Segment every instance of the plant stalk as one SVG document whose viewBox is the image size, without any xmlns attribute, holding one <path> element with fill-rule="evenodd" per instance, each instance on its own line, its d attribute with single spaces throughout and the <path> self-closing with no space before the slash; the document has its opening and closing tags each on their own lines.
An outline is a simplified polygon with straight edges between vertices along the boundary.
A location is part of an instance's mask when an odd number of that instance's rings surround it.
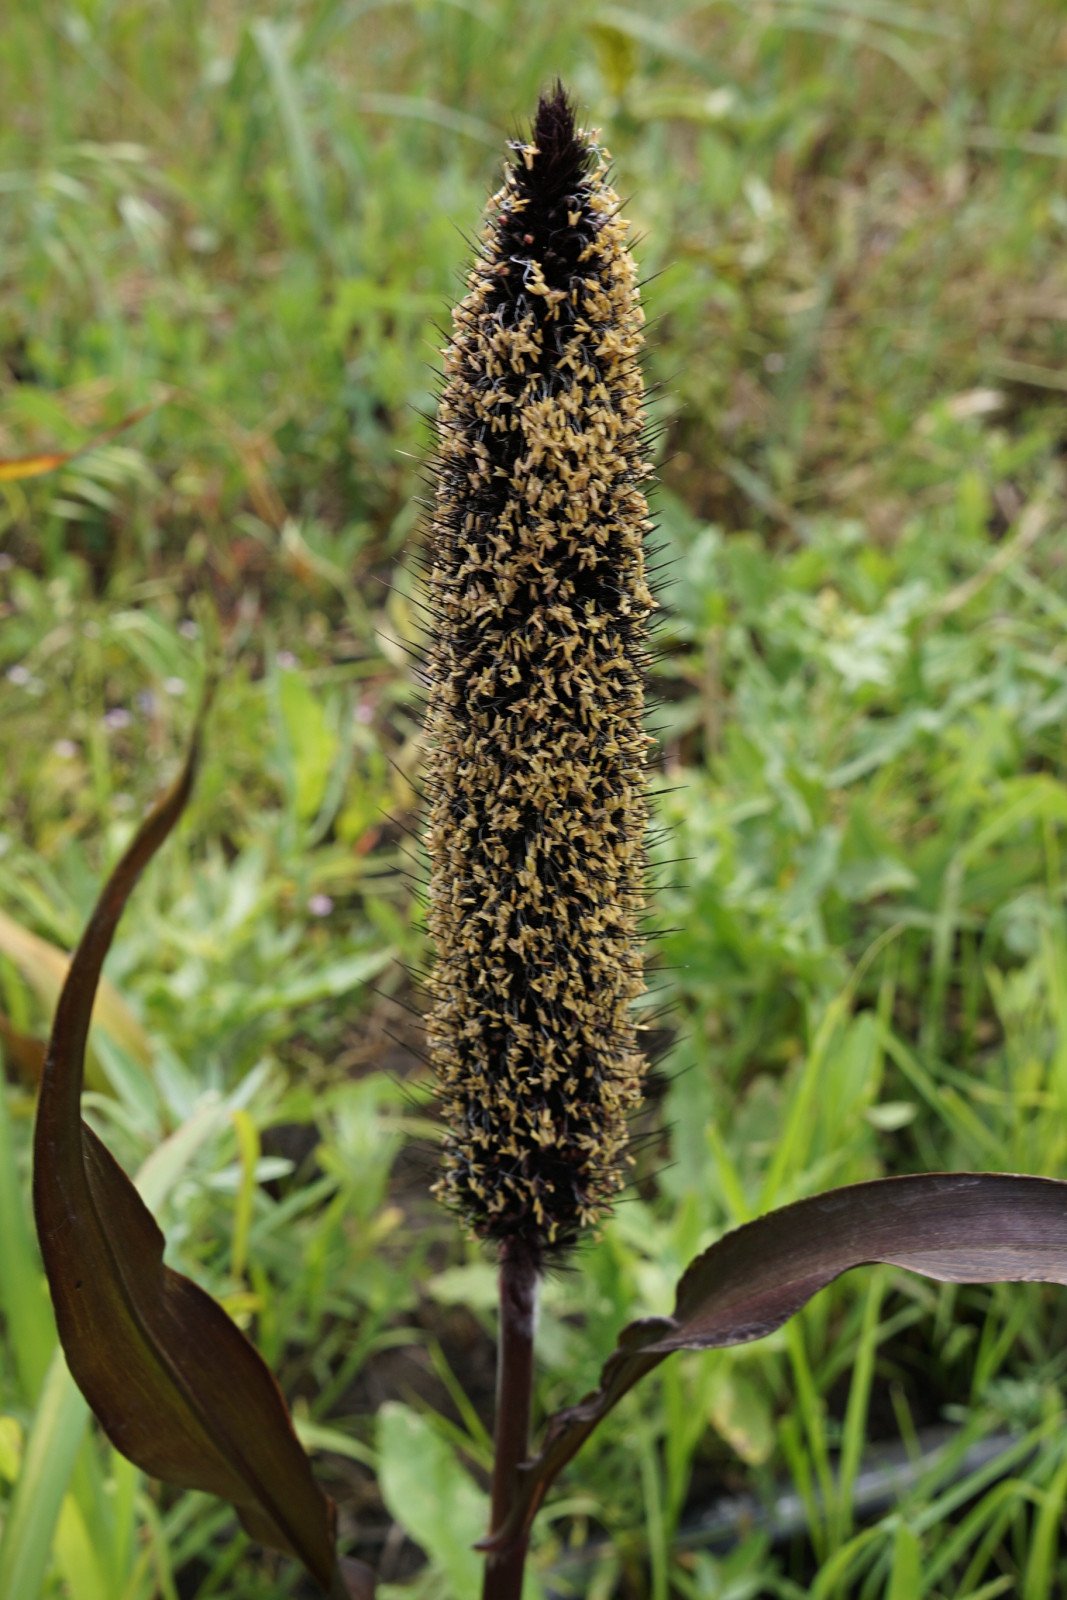
<svg viewBox="0 0 1067 1600">
<path fill-rule="evenodd" d="M 538 1276 L 534 1258 L 528 1247 L 516 1239 L 501 1245 L 499 1284 L 500 1307 L 494 1457 L 491 1499 L 491 1534 L 502 1527 L 512 1506 L 517 1480 L 517 1469 L 528 1453 L 532 1398 L 533 1352 L 537 1310 Z M 520 1600 L 528 1542 L 525 1537 L 510 1546 L 487 1555 L 482 1600 Z"/>
</svg>

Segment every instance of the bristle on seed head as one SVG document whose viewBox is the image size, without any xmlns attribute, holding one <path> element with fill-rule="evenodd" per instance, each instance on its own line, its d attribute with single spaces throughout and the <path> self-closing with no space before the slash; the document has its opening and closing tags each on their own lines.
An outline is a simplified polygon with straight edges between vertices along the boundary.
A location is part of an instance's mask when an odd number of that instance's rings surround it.
<svg viewBox="0 0 1067 1600">
<path fill-rule="evenodd" d="M 644 1068 L 629 1008 L 642 987 L 638 927 L 643 910 L 646 736 L 642 724 L 646 624 L 655 603 L 646 582 L 643 541 L 648 525 L 643 452 L 642 312 L 617 198 L 607 183 L 605 153 L 576 124 L 572 105 L 560 85 L 540 102 L 529 141 L 514 141 L 502 188 L 490 200 L 481 251 L 454 316 L 438 422 L 437 486 L 432 526 L 428 847 L 431 869 L 428 927 L 436 947 L 427 1035 L 449 1127 L 438 1193 L 481 1238 L 522 1242 L 537 1260 L 566 1248 L 601 1216 L 625 1181 L 628 1115 L 639 1102 Z"/>
</svg>

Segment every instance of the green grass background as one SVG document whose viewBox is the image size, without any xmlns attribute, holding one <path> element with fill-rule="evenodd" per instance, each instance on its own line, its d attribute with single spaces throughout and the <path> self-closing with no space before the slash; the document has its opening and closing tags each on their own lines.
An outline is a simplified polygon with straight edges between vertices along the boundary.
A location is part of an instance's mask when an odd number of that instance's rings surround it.
<svg viewBox="0 0 1067 1600">
<path fill-rule="evenodd" d="M 1067 385 L 1067 7 L 1059 0 L 799 0 L 654 6 L 490 0 L 233 5 L 219 0 L 7 0 L 0 31 L 0 458 L 78 449 L 145 406 L 142 418 L 47 477 L 0 483 L 0 980 L 0 1009 L 22 1034 L 47 1030 L 48 973 L 23 930 L 69 949 L 114 854 L 178 757 L 209 651 L 232 647 L 194 806 L 130 906 L 108 972 L 151 1044 L 146 1066 L 120 1028 L 96 1030 L 92 1117 L 156 1202 L 174 1263 L 198 1275 L 251 1330 L 291 1397 L 352 1549 L 383 1567 L 386 1595 L 462 1600 L 475 1591 L 490 1408 L 492 1272 L 428 1200 L 433 1115 L 404 968 L 426 960 L 404 849 L 418 810 L 417 565 L 436 350 L 503 147 L 559 72 L 612 149 L 646 278 L 666 557 L 660 723 L 664 865 L 654 1011 L 671 1004 L 675 1034 L 632 1196 L 547 1295 L 539 1384 L 546 1409 L 583 1394 L 625 1319 L 669 1308 L 672 1282 L 693 1253 L 738 1220 L 823 1187 L 887 1173 L 970 1166 L 1064 1175 L 1067 1168 L 1067 555 L 1062 504 Z M 851 1275 L 778 1335 L 741 1351 L 674 1358 L 618 1411 L 559 1485 L 536 1539 L 530 1595 L 725 1600 L 759 1596 L 1048 1600 L 1067 1591 L 1066 1296 L 1055 1289 L 947 1289 L 882 1270 Z M 32 1098 L 14 1079 L 0 1114 L 0 1582 L 6 1600 L 275 1600 L 304 1593 L 293 1571 L 248 1546 L 224 1507 L 161 1492 L 101 1443 L 63 1379 L 25 1206 Z M 699 1519 L 726 1494 L 753 1498 L 721 1538 Z M 887 1504 L 867 1501 L 891 1449 L 905 1465 Z"/>
</svg>

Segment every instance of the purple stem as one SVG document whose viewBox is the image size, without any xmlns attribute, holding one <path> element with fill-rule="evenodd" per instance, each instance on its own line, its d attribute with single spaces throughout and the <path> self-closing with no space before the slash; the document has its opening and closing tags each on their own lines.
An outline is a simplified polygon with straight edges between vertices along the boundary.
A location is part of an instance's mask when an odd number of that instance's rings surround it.
<svg viewBox="0 0 1067 1600">
<path fill-rule="evenodd" d="M 494 1455 L 491 1508 L 491 1533 L 503 1526 L 513 1501 L 518 1466 L 528 1454 L 533 1372 L 533 1350 L 537 1310 L 538 1276 L 534 1257 L 523 1243 L 513 1239 L 501 1245 L 499 1282 L 500 1314 Z M 521 1600 L 527 1545 L 526 1537 L 487 1558 L 481 1600 Z"/>
</svg>

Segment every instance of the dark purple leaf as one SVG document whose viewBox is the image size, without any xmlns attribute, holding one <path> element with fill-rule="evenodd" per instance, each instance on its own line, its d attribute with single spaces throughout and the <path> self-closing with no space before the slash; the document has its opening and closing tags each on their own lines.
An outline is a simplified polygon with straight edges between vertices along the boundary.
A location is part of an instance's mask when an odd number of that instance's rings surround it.
<svg viewBox="0 0 1067 1600">
<path fill-rule="evenodd" d="M 275 1380 L 254 1348 L 218 1305 L 192 1281 L 163 1266 L 163 1236 L 126 1174 L 79 1116 L 85 1051 L 91 1013 L 103 962 L 126 901 L 145 866 L 175 825 L 190 795 L 199 741 L 195 738 L 179 779 L 148 816 L 111 875 L 90 918 L 60 995 L 42 1079 L 35 1138 L 34 1200 L 38 1232 L 62 1343 L 72 1374 L 114 1445 L 142 1469 L 173 1484 L 212 1492 L 233 1504 L 252 1537 L 298 1558 L 324 1589 L 335 1597 L 368 1600 L 374 1583 L 357 1563 L 340 1570 L 335 1552 L 334 1507 L 316 1483 Z"/>
<path fill-rule="evenodd" d="M 602 1419 L 629 1390 L 673 1350 L 714 1348 L 753 1341 L 777 1329 L 836 1277 L 856 1266 L 873 1263 L 893 1264 L 945 1282 L 1067 1281 L 1067 1183 L 1046 1178 L 996 1174 L 958 1173 L 891 1178 L 837 1189 L 775 1211 L 724 1236 L 689 1267 L 680 1282 L 673 1316 L 638 1320 L 624 1329 L 616 1349 L 602 1370 L 600 1387 L 578 1404 L 550 1418 L 539 1454 L 521 1467 L 518 1492 L 509 1519 L 481 1548 L 500 1550 L 527 1531 L 550 1485 Z"/>
</svg>

